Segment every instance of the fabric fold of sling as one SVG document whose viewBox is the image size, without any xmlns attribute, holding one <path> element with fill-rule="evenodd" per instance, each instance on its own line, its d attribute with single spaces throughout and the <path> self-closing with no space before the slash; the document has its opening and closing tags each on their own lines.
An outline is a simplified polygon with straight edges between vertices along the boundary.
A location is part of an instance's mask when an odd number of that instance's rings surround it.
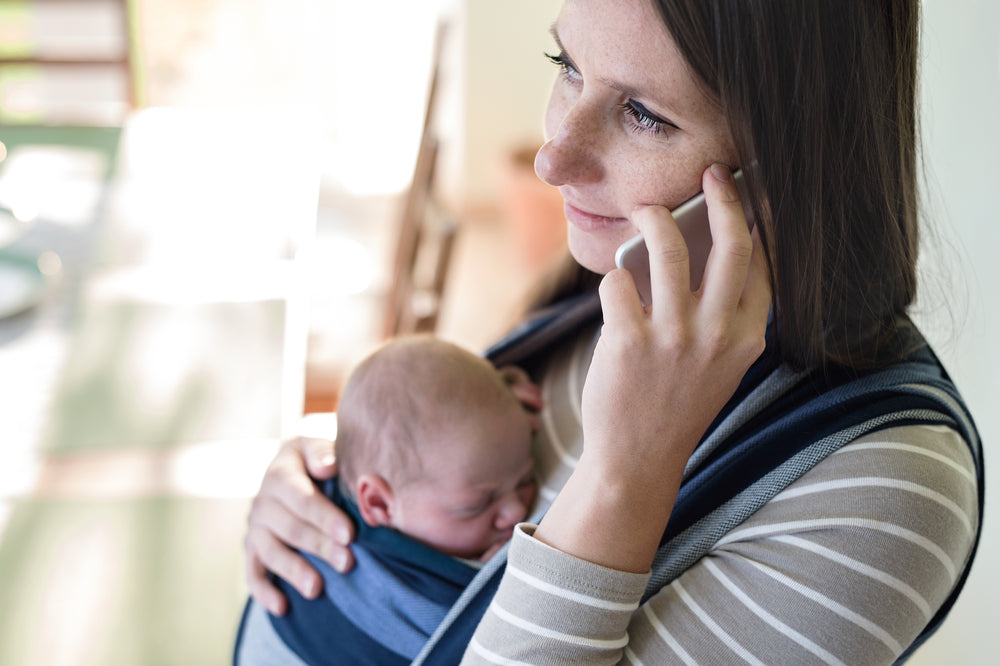
<svg viewBox="0 0 1000 666">
<path fill-rule="evenodd" d="M 290 611 L 283 617 L 268 617 L 277 638 L 303 662 L 311 664 L 409 664 L 417 654 L 476 573 L 477 569 L 388 528 L 370 527 L 361 520 L 356 504 L 341 493 L 335 479 L 322 485 L 323 492 L 350 515 L 356 526 L 356 540 L 353 548 L 356 564 L 350 575 L 341 575 L 311 555 L 305 557 L 324 574 L 324 592 L 315 600 L 305 599 L 284 581 L 276 581 L 289 599 Z"/>
</svg>

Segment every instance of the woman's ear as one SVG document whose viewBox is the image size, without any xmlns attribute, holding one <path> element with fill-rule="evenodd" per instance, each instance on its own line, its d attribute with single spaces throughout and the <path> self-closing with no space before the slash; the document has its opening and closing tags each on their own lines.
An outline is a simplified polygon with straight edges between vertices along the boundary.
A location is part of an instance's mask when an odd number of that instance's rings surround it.
<svg viewBox="0 0 1000 666">
<path fill-rule="evenodd" d="M 358 506 L 362 519 L 370 526 L 390 526 L 393 519 L 395 499 L 391 488 L 386 480 L 376 474 L 361 474 L 356 482 L 356 495 Z"/>
</svg>

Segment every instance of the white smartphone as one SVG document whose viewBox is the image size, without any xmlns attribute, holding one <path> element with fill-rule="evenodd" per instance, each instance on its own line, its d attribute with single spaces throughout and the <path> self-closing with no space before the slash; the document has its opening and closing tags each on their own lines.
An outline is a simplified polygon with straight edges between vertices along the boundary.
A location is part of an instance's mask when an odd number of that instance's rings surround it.
<svg viewBox="0 0 1000 666">
<path fill-rule="evenodd" d="M 697 289 L 701 282 L 703 269 L 712 245 L 712 241 L 704 192 L 700 192 L 671 212 L 688 246 L 691 268 L 690 284 L 693 290 Z M 617 250 L 615 259 L 616 265 L 629 271 L 632 275 L 643 305 L 649 305 L 651 301 L 650 270 L 648 250 L 641 234 L 638 234 L 622 244 Z M 747 218 L 749 226 L 753 226 L 752 212 L 748 206 L 748 199 L 745 189 L 742 170 L 736 170 L 733 174 Z"/>
</svg>

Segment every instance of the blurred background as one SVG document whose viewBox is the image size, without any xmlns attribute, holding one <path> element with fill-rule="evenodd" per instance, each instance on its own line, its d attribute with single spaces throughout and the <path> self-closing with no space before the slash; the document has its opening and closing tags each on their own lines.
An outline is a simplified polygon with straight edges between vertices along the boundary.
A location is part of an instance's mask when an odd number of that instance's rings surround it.
<svg viewBox="0 0 1000 666">
<path fill-rule="evenodd" d="M 227 663 L 245 592 L 241 546 L 249 500 L 281 438 L 300 431 L 332 435 L 329 418 L 344 371 L 387 334 L 425 329 L 480 350 L 508 327 L 533 285 L 563 250 L 563 224 L 558 196 L 532 176 L 531 157 L 541 141 L 541 117 L 554 70 L 542 60 L 560 0 L 380 0 L 0 0 L 0 609 L 0 665 L 216 664 Z M 968 399 L 990 453 L 1000 431 L 993 400 L 1000 398 L 996 257 L 1000 245 L 989 195 L 996 189 L 993 163 L 1000 152 L 1000 7 L 985 0 L 926 0 L 924 7 L 923 139 L 929 219 L 917 316 Z M 946 625 L 911 663 L 994 664 L 991 611 L 1000 575 L 995 493 L 987 493 L 987 526 L 969 585 Z"/>
</svg>

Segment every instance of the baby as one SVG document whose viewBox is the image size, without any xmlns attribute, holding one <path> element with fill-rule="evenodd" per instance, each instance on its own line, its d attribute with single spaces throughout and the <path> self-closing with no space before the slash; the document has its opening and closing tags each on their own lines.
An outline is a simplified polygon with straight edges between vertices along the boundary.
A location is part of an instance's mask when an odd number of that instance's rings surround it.
<svg viewBox="0 0 1000 666">
<path fill-rule="evenodd" d="M 345 384 L 338 407 L 336 448 L 340 478 L 323 484 L 322 491 L 345 510 L 358 527 L 352 547 L 356 567 L 342 576 L 313 555 L 303 554 L 324 576 L 324 594 L 309 601 L 282 580 L 275 581 L 289 599 L 289 612 L 280 617 L 268 615 L 262 623 L 246 619 L 261 613 L 251 600 L 245 609 L 236 661 L 241 666 L 270 663 L 297 663 L 406 665 L 411 662 L 482 565 L 508 542 L 516 524 L 526 518 L 536 495 L 531 449 L 533 421 L 503 377 L 488 361 L 454 345 L 428 336 L 411 336 L 388 343 L 359 364 Z"/>
<path fill-rule="evenodd" d="M 276 581 L 289 600 L 290 612 L 245 630 L 248 616 L 256 612 L 252 601 L 245 610 L 237 664 L 295 663 L 409 665 L 481 566 L 508 542 L 517 523 L 525 519 L 536 495 L 531 454 L 532 420 L 499 372 L 488 361 L 451 344 L 427 336 L 413 336 L 391 341 L 359 364 L 345 384 L 338 407 L 337 452 L 340 479 L 325 483 L 322 490 L 354 519 L 358 530 L 352 548 L 356 567 L 342 576 L 313 555 L 304 555 L 324 575 L 324 593 L 312 601 L 304 598 L 283 581 Z M 277 644 L 282 654 L 271 653 Z"/>
<path fill-rule="evenodd" d="M 356 566 L 342 576 L 313 555 L 303 554 L 323 574 L 324 593 L 310 601 L 282 580 L 275 581 L 289 599 L 289 612 L 280 617 L 268 615 L 263 623 L 246 619 L 260 612 L 251 600 L 244 611 L 236 662 L 242 666 L 272 663 L 375 664 L 404 666 L 412 661 L 477 572 L 510 538 L 516 524 L 526 518 L 536 493 L 531 454 L 532 420 L 499 372 L 488 361 L 451 344 L 429 337 L 414 335 L 388 343 L 358 365 L 344 387 L 337 410 L 337 455 L 340 479 L 326 482 L 322 491 L 354 518 L 358 533 L 351 546 Z"/>
<path fill-rule="evenodd" d="M 525 519 L 536 494 L 531 453 L 532 421 L 499 372 L 488 361 L 455 345 L 427 336 L 411 336 L 392 341 L 367 358 L 354 370 L 343 389 L 338 408 L 337 451 L 341 488 L 356 503 L 361 519 L 371 527 L 389 527 L 443 553 L 467 560 L 487 560 L 509 540 L 515 525 Z"/>
</svg>

